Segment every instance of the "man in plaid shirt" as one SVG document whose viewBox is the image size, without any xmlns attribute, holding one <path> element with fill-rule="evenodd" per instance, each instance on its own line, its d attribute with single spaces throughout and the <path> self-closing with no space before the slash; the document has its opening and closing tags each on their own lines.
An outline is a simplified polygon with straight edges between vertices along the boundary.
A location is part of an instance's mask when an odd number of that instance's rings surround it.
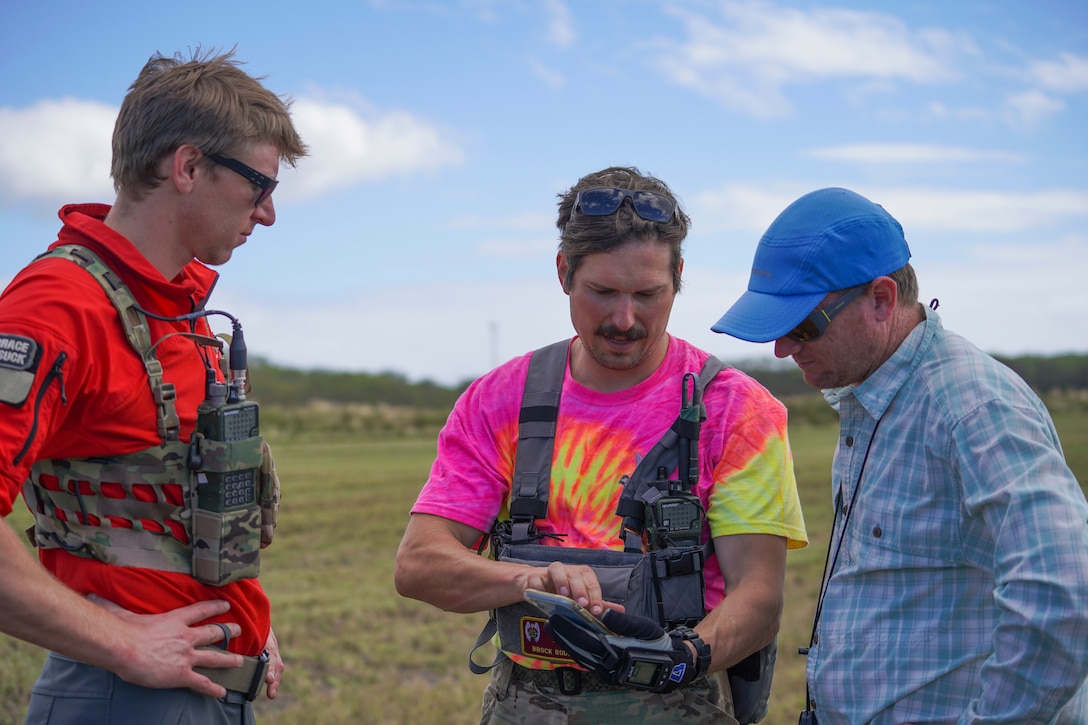
<svg viewBox="0 0 1088 725">
<path fill-rule="evenodd" d="M 823 725 L 927 723 L 1088 723 L 1088 504 L 1064 457 L 1056 431 L 1045 405 L 1017 375 L 956 334 L 945 330 L 937 313 L 918 303 L 918 288 L 902 226 L 881 207 L 846 189 L 822 189 L 801 197 L 780 214 L 759 242 L 748 289 L 712 329 L 749 341 L 774 343 L 777 357 L 792 356 L 808 384 L 821 389 L 840 415 L 840 432 L 833 467 L 834 529 L 807 662 L 808 698 L 805 720 Z"/>
</svg>

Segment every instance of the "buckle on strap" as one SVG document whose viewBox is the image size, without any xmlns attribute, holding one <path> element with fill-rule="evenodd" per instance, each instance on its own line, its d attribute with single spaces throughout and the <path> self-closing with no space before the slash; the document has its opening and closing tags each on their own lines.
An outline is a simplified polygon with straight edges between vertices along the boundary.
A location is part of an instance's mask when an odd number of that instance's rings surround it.
<svg viewBox="0 0 1088 725">
<path fill-rule="evenodd" d="M 206 676 L 212 681 L 230 691 L 243 694 L 249 702 L 255 700 L 263 683 L 269 667 L 269 654 L 266 649 L 258 657 L 244 656 L 243 666 L 236 668 L 207 668 L 195 667 L 194 670 Z"/>
<path fill-rule="evenodd" d="M 580 695 L 583 690 L 581 672 L 577 669 L 566 667 L 560 667 L 553 670 L 556 678 L 557 688 L 563 695 L 570 696 Z M 569 686 L 568 681 L 571 683 Z"/>
</svg>

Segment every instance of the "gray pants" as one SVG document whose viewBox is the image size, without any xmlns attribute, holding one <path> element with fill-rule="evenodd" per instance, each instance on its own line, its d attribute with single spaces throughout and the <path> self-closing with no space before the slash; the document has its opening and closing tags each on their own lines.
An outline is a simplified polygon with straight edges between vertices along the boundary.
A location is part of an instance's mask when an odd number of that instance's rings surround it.
<svg viewBox="0 0 1088 725">
<path fill-rule="evenodd" d="M 26 725 L 145 725 L 149 723 L 177 725 L 255 725 L 251 704 L 239 693 L 229 692 L 221 701 L 185 689 L 150 689 L 128 683 L 108 671 L 51 652 L 33 689 L 25 721 Z"/>
</svg>

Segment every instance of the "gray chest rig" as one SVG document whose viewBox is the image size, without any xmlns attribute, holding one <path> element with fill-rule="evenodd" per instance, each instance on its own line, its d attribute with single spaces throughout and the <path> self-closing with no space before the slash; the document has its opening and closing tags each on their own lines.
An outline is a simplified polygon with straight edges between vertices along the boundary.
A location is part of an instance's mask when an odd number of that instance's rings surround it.
<svg viewBox="0 0 1088 725">
<path fill-rule="evenodd" d="M 706 515 L 700 501 L 690 491 L 698 476 L 698 435 L 705 412 L 701 402 L 702 389 L 725 366 L 712 356 L 698 377 L 692 374 L 684 376 L 680 415 L 631 474 L 620 481 L 624 488 L 616 513 L 625 551 L 571 548 L 536 543 L 540 538 L 535 522 L 546 517 L 556 425 L 569 341 L 562 341 L 536 351 L 531 358 L 521 408 L 509 520 L 497 522 L 491 537 L 493 558 L 544 567 L 554 561 L 592 566 L 607 600 L 623 604 L 627 612 L 651 618 L 667 628 L 697 624 L 705 616 L 703 567 L 712 545 L 700 543 Z M 526 602 L 496 609 L 479 642 L 483 643 L 497 630 L 501 651 L 559 661 L 563 658 L 545 656 L 525 645 L 526 625 L 541 621 L 540 612 Z M 479 673 L 489 670 L 470 661 L 470 668 Z M 678 480 L 669 480 L 668 472 L 678 470 Z"/>
</svg>

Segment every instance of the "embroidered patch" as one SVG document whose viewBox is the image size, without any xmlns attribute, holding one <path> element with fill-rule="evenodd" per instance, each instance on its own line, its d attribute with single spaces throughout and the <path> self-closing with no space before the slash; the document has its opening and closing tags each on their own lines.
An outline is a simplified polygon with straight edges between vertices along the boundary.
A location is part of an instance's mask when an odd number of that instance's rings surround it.
<svg viewBox="0 0 1088 725">
<path fill-rule="evenodd" d="M 32 367 L 36 359 L 38 346 L 36 341 L 22 336 L 0 334 L 0 366 L 18 370 L 27 370 Z"/>
<path fill-rule="evenodd" d="M 14 405 L 20 405 L 25 402 L 34 381 L 34 374 L 38 364 L 40 347 L 35 340 L 23 336 L 0 333 L 0 401 Z"/>
<path fill-rule="evenodd" d="M 546 619 L 531 617 L 521 617 L 521 650 L 523 654 L 534 658 L 570 664 L 576 664 L 566 650 L 554 641 L 545 628 Z"/>
</svg>

